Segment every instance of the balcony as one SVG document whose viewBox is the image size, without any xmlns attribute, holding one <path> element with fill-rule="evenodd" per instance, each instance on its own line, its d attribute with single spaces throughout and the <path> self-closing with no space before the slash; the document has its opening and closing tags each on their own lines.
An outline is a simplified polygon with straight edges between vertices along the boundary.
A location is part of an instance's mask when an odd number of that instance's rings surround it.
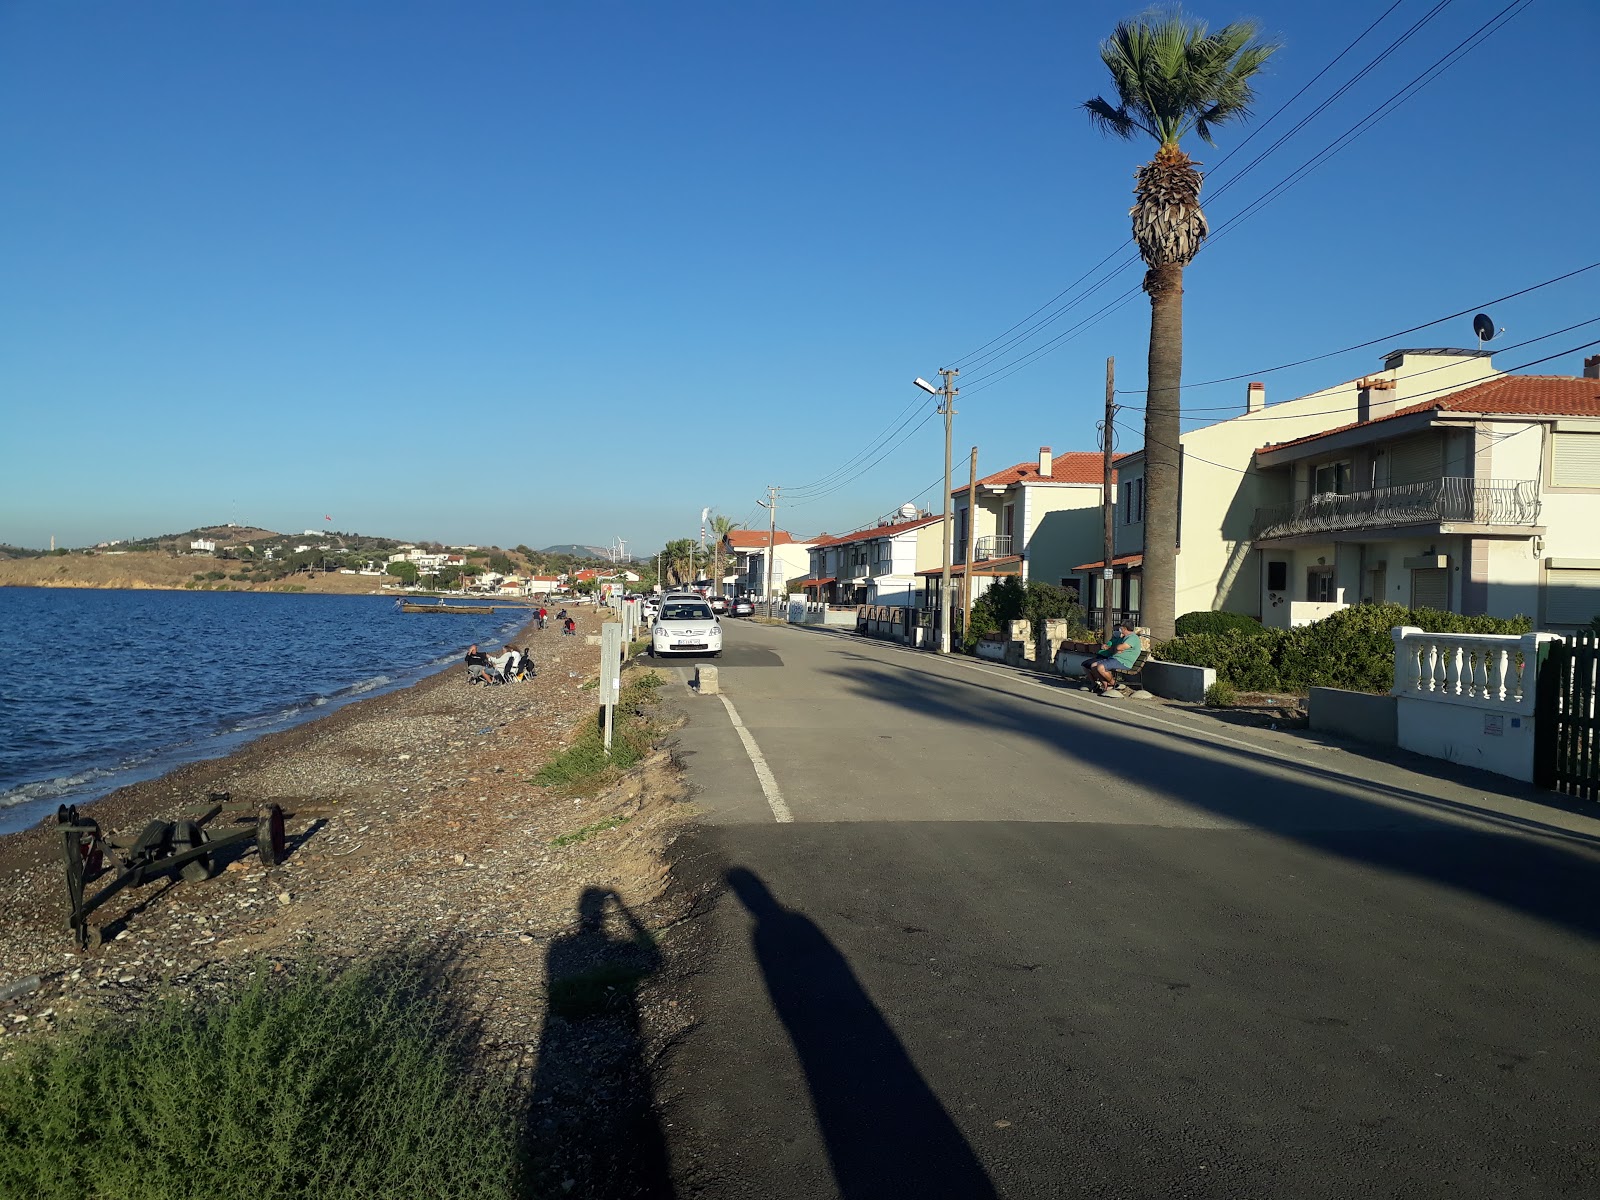
<svg viewBox="0 0 1600 1200">
<path fill-rule="evenodd" d="M 1318 495 L 1294 505 L 1258 509 L 1251 537 L 1256 540 L 1316 534 L 1449 523 L 1509 526 L 1537 525 L 1540 509 L 1538 480 L 1481 480 L 1463 477 L 1447 477 L 1436 480 L 1351 493 Z"/>
<path fill-rule="evenodd" d="M 974 541 L 973 562 L 981 562 L 992 559 L 1007 557 L 1013 554 L 1013 536 L 1008 534 L 982 536 Z"/>
</svg>

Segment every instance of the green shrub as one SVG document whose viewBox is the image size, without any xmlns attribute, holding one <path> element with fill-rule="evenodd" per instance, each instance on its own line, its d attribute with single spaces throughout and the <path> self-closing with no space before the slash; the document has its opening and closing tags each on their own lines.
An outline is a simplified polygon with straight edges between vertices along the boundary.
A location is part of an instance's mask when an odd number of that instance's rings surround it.
<svg viewBox="0 0 1600 1200">
<path fill-rule="evenodd" d="M 201 1196 L 214 1200 L 368 1200 L 372 1197 L 459 1196 L 509 1198 L 515 1186 L 518 1116 L 507 1079 L 477 1065 L 469 1028 L 435 967 L 400 954 L 338 975 L 310 966 L 277 977 L 266 971 L 199 1004 L 175 999 L 133 1016 L 99 1018 L 25 1045 L 0 1067 L 0 1196 L 48 1200 L 161 1200 Z"/>
<path fill-rule="evenodd" d="M 1393 641 L 1391 631 L 1395 626 L 1412 626 L 1428 632 L 1520 635 L 1532 628 L 1528 619 L 1469 616 L 1389 604 L 1349 606 L 1318 622 L 1289 630 L 1260 628 L 1254 632 L 1190 633 L 1161 644 L 1155 653 L 1163 660 L 1215 668 L 1219 679 L 1242 691 L 1303 692 L 1314 685 L 1370 692 L 1387 692 L 1393 684 Z"/>
<path fill-rule="evenodd" d="M 1059 587 L 1035 581 L 1024 586 L 1016 577 L 1006 577 L 999 580 L 973 603 L 971 620 L 964 632 L 963 641 L 969 652 L 984 634 L 1003 631 L 1009 621 L 1025 619 L 1036 623 L 1047 619 L 1063 619 L 1069 622 L 1069 636 L 1092 636 L 1087 629 L 1082 609 L 1071 592 Z"/>
<path fill-rule="evenodd" d="M 623 688 L 615 708 L 616 725 L 610 756 L 605 752 L 602 732 L 597 722 L 587 724 L 570 746 L 535 772 L 531 781 L 544 786 L 559 785 L 564 786 L 601 781 L 615 771 L 632 767 L 649 752 L 654 732 L 648 709 L 663 678 L 652 673 L 635 678 Z"/>
<path fill-rule="evenodd" d="M 1263 628 L 1259 620 L 1249 615 L 1223 611 L 1197 611 L 1180 616 L 1175 623 L 1175 636 L 1184 636 L 1196 634 L 1239 632 L 1248 634 L 1258 632 Z"/>
<path fill-rule="evenodd" d="M 1222 680 L 1218 680 L 1207 688 L 1204 697 L 1205 704 L 1212 707 L 1223 708 L 1231 708 L 1237 703 L 1237 694 L 1235 688 L 1230 684 Z"/>
</svg>

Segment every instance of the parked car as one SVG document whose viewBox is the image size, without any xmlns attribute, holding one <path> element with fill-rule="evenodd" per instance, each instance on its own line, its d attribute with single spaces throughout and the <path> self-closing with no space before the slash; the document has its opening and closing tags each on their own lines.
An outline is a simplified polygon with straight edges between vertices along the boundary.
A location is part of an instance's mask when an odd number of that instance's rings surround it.
<svg viewBox="0 0 1600 1200">
<path fill-rule="evenodd" d="M 718 658 L 722 650 L 722 628 L 709 603 L 700 598 L 667 596 L 663 601 L 660 614 L 651 626 L 651 651 L 653 655 L 677 653 L 702 653 Z"/>
<path fill-rule="evenodd" d="M 751 616 L 754 612 L 754 605 L 748 597 L 739 597 L 733 601 L 731 611 L 733 616 Z"/>
</svg>

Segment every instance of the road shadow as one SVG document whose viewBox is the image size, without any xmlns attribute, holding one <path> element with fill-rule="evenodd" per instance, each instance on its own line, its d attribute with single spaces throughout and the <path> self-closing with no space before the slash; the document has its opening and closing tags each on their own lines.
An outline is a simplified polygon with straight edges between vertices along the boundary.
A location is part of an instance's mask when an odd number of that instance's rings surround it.
<svg viewBox="0 0 1600 1200">
<path fill-rule="evenodd" d="M 1021 736 L 1049 746 L 1062 755 L 1064 800 L 1074 787 L 1095 786 L 1110 770 L 1136 793 L 1154 793 L 1178 805 L 1293 840 L 1343 858 L 1442 884 L 1600 940 L 1600 856 L 1593 836 L 1417 790 L 1281 758 L 1216 757 L 1216 747 L 1202 735 L 1126 723 L 1108 712 L 1069 708 L 982 683 L 936 675 L 941 687 L 929 688 L 915 668 L 894 669 L 878 665 L 837 671 L 855 693 L 931 718 Z"/>
<path fill-rule="evenodd" d="M 525 1157 L 529 1167 L 524 1197 L 567 1196 L 583 1200 L 671 1200 L 666 1147 L 653 1102 L 651 1074 L 645 1058 L 638 993 L 644 982 L 661 968 L 661 954 L 653 937 L 611 888 L 588 887 L 579 897 L 577 927 L 551 941 L 547 955 L 547 1013 L 538 1049 L 525 1133 Z"/>
<path fill-rule="evenodd" d="M 726 880 L 755 922 L 750 939 L 774 1010 L 786 1028 L 804 1074 L 839 1194 L 845 1200 L 876 1200 L 893 1196 L 982 1200 L 997 1194 L 970 1145 L 923 1077 L 843 955 L 811 919 L 782 905 L 750 869 L 732 868 Z"/>
</svg>

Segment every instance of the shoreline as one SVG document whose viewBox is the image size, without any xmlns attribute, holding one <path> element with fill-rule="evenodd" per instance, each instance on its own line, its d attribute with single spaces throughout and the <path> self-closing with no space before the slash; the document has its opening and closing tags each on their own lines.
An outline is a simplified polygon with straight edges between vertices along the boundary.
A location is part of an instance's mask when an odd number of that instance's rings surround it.
<svg viewBox="0 0 1600 1200">
<path fill-rule="evenodd" d="M 666 755 L 656 754 L 655 774 L 599 798 L 574 785 L 539 787 L 531 777 L 582 730 L 599 664 L 599 648 L 550 630 L 525 637 L 541 670 L 535 680 L 490 688 L 468 686 L 456 662 L 396 691 L 361 699 L 317 720 L 262 736 L 226 756 L 189 763 L 158 778 L 124 786 L 82 810 L 105 830 L 136 831 L 151 819 L 172 820 L 216 789 L 254 806 L 278 802 L 285 810 L 290 851 L 283 864 L 268 870 L 252 850 L 224 853 L 213 878 L 192 883 L 160 879 L 119 893 L 90 917 L 109 938 L 101 949 L 81 957 L 64 927 L 65 886 L 59 838 L 50 819 L 0 838 L 0 985 L 39 976 L 38 988 L 1 1006 L 0 1039 L 53 1025 L 58 1015 L 83 1006 L 125 1009 L 246 959 L 297 957 L 308 948 L 348 958 L 402 938 L 489 936 L 484 925 L 497 928 L 496 945 L 527 948 L 517 935 L 571 921 L 570 866 L 648 908 L 665 886 L 659 827 L 683 815 Z M 616 821 L 602 834 L 556 852 L 553 839 L 591 824 L 607 811 Z M 578 613 L 581 633 L 596 633 L 601 615 L 591 608 Z M 540 868 L 513 887 L 504 877 Z"/>
</svg>

